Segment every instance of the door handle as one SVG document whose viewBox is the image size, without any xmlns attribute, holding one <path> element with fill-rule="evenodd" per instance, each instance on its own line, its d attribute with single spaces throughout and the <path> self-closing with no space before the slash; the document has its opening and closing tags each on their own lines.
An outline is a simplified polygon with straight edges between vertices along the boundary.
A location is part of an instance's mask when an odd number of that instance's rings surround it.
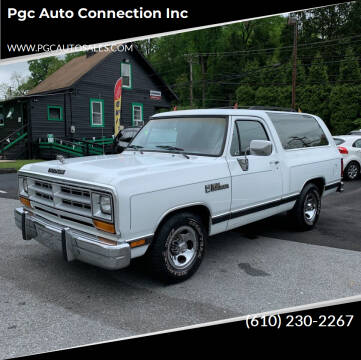
<svg viewBox="0 0 361 360">
<path fill-rule="evenodd" d="M 281 162 L 277 161 L 270 161 L 270 163 L 268 164 L 272 165 L 275 164 L 273 165 L 277 165 Z"/>
</svg>

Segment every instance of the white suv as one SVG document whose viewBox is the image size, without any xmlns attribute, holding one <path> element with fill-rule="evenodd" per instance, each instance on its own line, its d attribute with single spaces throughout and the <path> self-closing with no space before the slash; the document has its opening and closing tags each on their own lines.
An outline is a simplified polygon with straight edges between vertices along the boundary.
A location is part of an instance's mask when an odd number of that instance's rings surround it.
<svg viewBox="0 0 361 360">
<path fill-rule="evenodd" d="M 60 250 L 67 261 L 76 259 L 108 269 L 118 269 L 128 266 L 131 260 L 144 255 L 154 272 L 168 281 L 181 281 L 192 275 L 198 268 L 203 258 L 208 237 L 288 210 L 298 229 L 312 229 L 320 215 L 322 196 L 342 190 L 341 173 L 341 156 L 328 129 L 318 116 L 279 111 L 210 109 L 167 112 L 153 116 L 122 154 L 69 159 L 25 165 L 19 172 L 19 194 L 23 207 L 15 209 L 15 218 L 25 240 L 34 239 L 47 246 Z"/>
</svg>

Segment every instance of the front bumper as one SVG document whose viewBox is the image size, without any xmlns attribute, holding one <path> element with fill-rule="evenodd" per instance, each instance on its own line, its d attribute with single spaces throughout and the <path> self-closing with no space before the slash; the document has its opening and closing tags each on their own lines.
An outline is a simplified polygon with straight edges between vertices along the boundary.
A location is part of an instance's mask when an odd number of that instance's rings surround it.
<svg viewBox="0 0 361 360">
<path fill-rule="evenodd" d="M 131 256 L 131 251 L 128 243 L 122 243 L 114 246 L 99 242 L 98 237 L 66 227 L 36 216 L 23 208 L 18 208 L 14 210 L 15 222 L 18 228 L 22 230 L 22 235 L 24 240 L 34 239 L 40 243 L 48 247 L 62 252 L 65 260 L 69 262 L 76 259 L 105 269 L 114 270 L 123 268 L 129 265 Z"/>
</svg>

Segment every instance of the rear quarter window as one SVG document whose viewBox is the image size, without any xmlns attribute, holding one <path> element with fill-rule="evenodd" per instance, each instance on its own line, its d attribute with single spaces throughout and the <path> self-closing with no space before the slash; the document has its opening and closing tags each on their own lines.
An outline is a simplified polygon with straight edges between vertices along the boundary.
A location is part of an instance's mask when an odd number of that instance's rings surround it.
<svg viewBox="0 0 361 360">
<path fill-rule="evenodd" d="M 336 144 L 336 145 L 340 145 L 344 143 L 346 141 L 340 138 L 334 138 L 334 140 Z"/>
<path fill-rule="evenodd" d="M 329 145 L 328 139 L 316 119 L 308 115 L 273 113 L 268 113 L 281 141 L 282 145 L 285 150 L 321 146 Z"/>
</svg>

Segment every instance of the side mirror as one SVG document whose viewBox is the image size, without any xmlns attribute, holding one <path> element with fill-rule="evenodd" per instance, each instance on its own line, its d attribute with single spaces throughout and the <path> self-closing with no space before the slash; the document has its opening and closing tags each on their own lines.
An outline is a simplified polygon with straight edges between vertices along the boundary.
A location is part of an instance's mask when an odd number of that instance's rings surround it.
<svg viewBox="0 0 361 360">
<path fill-rule="evenodd" d="M 252 140 L 250 143 L 250 155 L 263 156 L 269 156 L 272 152 L 272 144 L 270 141 L 264 140 Z"/>
</svg>

